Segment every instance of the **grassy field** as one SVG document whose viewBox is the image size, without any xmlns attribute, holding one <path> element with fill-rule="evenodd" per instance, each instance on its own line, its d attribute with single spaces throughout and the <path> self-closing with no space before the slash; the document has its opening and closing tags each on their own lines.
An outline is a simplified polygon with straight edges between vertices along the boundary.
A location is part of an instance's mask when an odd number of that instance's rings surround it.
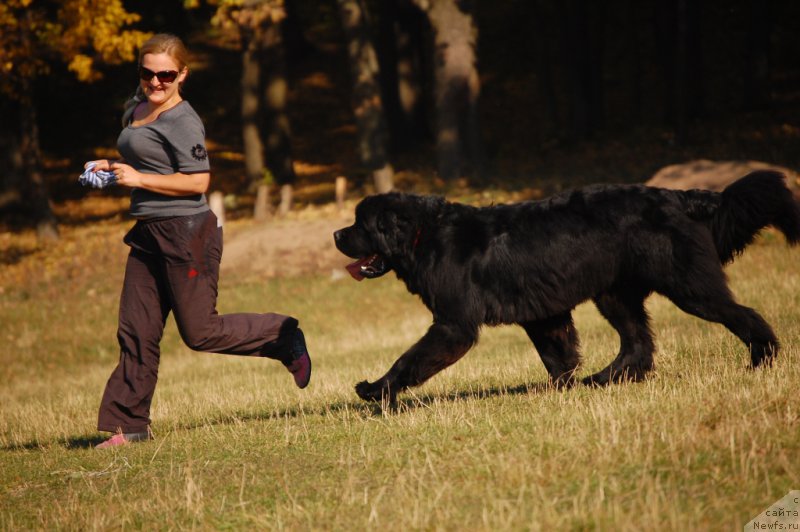
<svg viewBox="0 0 800 532">
<path fill-rule="evenodd" d="M 356 381 L 376 378 L 429 326 L 430 313 L 392 277 L 360 283 L 325 275 L 264 281 L 227 275 L 221 284 L 220 311 L 278 311 L 300 317 L 315 364 L 310 388 L 297 391 L 285 370 L 275 361 L 193 353 L 183 346 L 171 321 L 162 344 L 161 376 L 152 412 L 155 441 L 102 452 L 94 450 L 96 412 L 103 386 L 116 361 L 115 324 L 124 253 L 118 243 L 120 228 L 86 230 L 73 238 L 75 247 L 97 246 L 89 263 L 70 262 L 68 254 L 40 261 L 39 270 L 20 273 L 21 263 L 5 269 L 0 302 L 0 529 L 220 529 L 631 530 L 736 530 L 800 483 L 800 250 L 785 248 L 782 238 L 767 233 L 727 270 L 740 302 L 756 308 L 772 323 L 785 348 L 773 369 L 749 371 L 746 349 L 722 327 L 689 317 L 658 296 L 648 301 L 657 337 L 657 371 L 644 383 L 593 389 L 581 386 L 561 393 L 545 387 L 546 371 L 520 328 L 485 329 L 480 343 L 466 358 L 422 387 L 403 395 L 398 413 L 386 413 L 357 399 L 352 389 Z M 605 366 L 617 349 L 617 337 L 590 304 L 575 311 L 585 355 L 582 375 Z"/>
</svg>

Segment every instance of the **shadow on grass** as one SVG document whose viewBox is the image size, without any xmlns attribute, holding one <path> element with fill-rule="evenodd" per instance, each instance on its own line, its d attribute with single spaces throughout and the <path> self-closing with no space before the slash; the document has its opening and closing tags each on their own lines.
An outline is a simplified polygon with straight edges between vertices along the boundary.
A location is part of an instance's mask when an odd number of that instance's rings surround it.
<svg viewBox="0 0 800 532">
<path fill-rule="evenodd" d="M 433 403 L 446 401 L 453 402 L 471 399 L 484 399 L 501 396 L 510 395 L 508 396 L 520 395 L 541 394 L 547 392 L 559 393 L 559 391 L 548 382 L 530 384 L 523 384 L 511 387 L 507 386 L 491 386 L 493 387 L 466 390 L 451 392 L 445 395 L 437 395 L 427 394 L 423 396 L 414 396 L 398 400 L 396 411 L 411 410 L 421 407 L 430 407 Z"/>
<path fill-rule="evenodd" d="M 99 435 L 91 437 L 74 437 L 60 441 L 61 444 L 67 448 L 71 449 L 75 448 L 80 449 L 92 448 L 104 441 L 108 438 L 108 436 Z"/>
<path fill-rule="evenodd" d="M 420 408 L 429 408 L 435 403 L 460 401 L 474 399 L 484 399 L 501 396 L 540 394 L 547 392 L 560 393 L 548 381 L 534 384 L 522 384 L 515 386 L 495 386 L 450 392 L 444 395 L 428 394 L 419 396 L 413 395 L 398 399 L 395 405 L 391 405 L 387 402 L 369 402 L 358 399 L 335 402 L 312 409 L 296 408 L 289 408 L 268 414 L 261 414 L 253 412 L 200 422 L 183 424 L 179 428 L 190 429 L 200 428 L 209 424 L 222 425 L 247 421 L 292 418 L 308 415 L 320 415 L 345 411 L 365 414 L 371 416 L 380 416 L 390 414 L 400 414 Z"/>
<path fill-rule="evenodd" d="M 12 266 L 22 261 L 26 257 L 35 253 L 36 253 L 37 249 L 27 249 L 13 245 L 6 249 L 0 250 L 0 266 Z"/>
<path fill-rule="evenodd" d="M 386 402 L 366 402 L 362 400 L 339 401 L 311 409 L 294 407 L 268 413 L 258 412 L 243 412 L 228 414 L 221 414 L 214 418 L 194 422 L 178 423 L 174 428 L 186 430 L 193 430 L 208 426 L 223 426 L 248 422 L 301 417 L 307 415 L 322 415 L 326 413 L 343 411 L 361 413 L 367 416 L 399 415 L 420 408 L 429 408 L 438 403 L 490 398 L 494 397 L 551 393 L 560 393 L 550 383 L 543 382 L 532 384 L 523 384 L 515 386 L 492 386 L 451 392 L 443 395 L 429 394 L 419 396 L 413 395 L 398 399 L 395 405 L 391 405 Z M 89 437 L 83 435 L 74 437 L 49 440 L 40 440 L 1 446 L 0 451 L 29 451 L 44 450 L 51 446 L 56 445 L 69 449 L 85 449 L 92 448 L 108 437 L 103 435 Z"/>
<path fill-rule="evenodd" d="M 91 437 L 83 436 L 78 436 L 67 438 L 60 438 L 52 440 L 38 440 L 15 444 L 3 445 L 0 450 L 5 451 L 25 451 L 44 450 L 53 445 L 57 445 L 69 449 L 83 449 L 92 448 L 106 439 L 108 436 L 99 435 Z"/>
</svg>

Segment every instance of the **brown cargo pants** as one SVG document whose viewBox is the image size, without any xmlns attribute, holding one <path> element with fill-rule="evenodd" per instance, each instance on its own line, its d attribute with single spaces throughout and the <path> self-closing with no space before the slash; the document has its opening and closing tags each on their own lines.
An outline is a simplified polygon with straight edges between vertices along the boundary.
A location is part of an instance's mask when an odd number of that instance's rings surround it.
<svg viewBox="0 0 800 532">
<path fill-rule="evenodd" d="M 222 231 L 213 212 L 209 211 L 195 215 L 138 221 L 125 237 L 124 242 L 131 247 L 127 262 L 119 309 L 118 339 L 120 347 L 120 359 L 106 386 L 98 415 L 98 431 L 145 432 L 150 424 L 150 407 L 157 382 L 161 340 L 167 316 L 172 312 L 182 339 L 193 350 L 227 354 L 268 357 L 288 362 L 290 358 L 289 344 L 298 324 L 295 318 L 272 313 L 261 314 L 243 313 L 219 315 L 216 309 L 217 287 L 222 249 Z"/>
</svg>

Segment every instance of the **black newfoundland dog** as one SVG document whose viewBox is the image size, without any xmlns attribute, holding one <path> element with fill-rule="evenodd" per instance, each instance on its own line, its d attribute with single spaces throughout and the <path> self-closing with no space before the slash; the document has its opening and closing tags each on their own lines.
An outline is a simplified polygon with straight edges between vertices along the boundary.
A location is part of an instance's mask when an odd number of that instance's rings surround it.
<svg viewBox="0 0 800 532">
<path fill-rule="evenodd" d="M 479 208 L 445 201 L 441 198 L 394 193 L 366 197 L 357 207 L 355 223 L 334 233 L 335 244 L 343 254 L 358 260 L 347 267 L 355 279 L 374 278 L 393 270 L 433 313 L 433 323 L 427 333 L 398 359 L 381 379 L 356 384 L 356 393 L 365 400 L 395 400 L 397 392 L 422 383 L 461 358 L 477 341 L 481 325 L 519 324 L 533 342 L 555 386 L 571 385 L 580 361 L 578 335 L 570 315 L 575 306 L 590 298 L 620 336 L 619 354 L 605 369 L 582 380 L 587 384 L 605 384 L 622 380 L 641 380 L 653 367 L 654 343 L 644 302 L 653 291 L 664 295 L 685 312 L 724 325 L 749 347 L 753 367 L 772 362 L 780 346 L 769 324 L 754 310 L 738 304 L 729 290 L 722 267 L 744 249 L 762 228 L 772 225 L 780 230 L 791 245 L 800 241 L 800 208 L 778 172 L 760 171 L 749 174 L 720 193 L 699 190 L 677 191 L 634 185 L 599 185 L 565 192 L 542 201 Z"/>
</svg>

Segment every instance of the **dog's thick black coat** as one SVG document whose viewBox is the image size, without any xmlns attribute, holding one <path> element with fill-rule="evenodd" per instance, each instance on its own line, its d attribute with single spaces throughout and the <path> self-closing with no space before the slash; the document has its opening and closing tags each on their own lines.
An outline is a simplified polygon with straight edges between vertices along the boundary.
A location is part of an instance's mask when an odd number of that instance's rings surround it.
<svg viewBox="0 0 800 532">
<path fill-rule="evenodd" d="M 411 293 L 418 294 L 433 314 L 433 323 L 427 333 L 397 360 L 387 373 L 375 382 L 360 382 L 355 388 L 360 397 L 367 400 L 394 399 L 400 390 L 420 384 L 462 357 L 478 339 L 480 325 L 520 324 L 531 339 L 555 386 L 571 385 L 580 360 L 578 336 L 570 314 L 576 305 L 590 298 L 620 336 L 620 352 L 607 368 L 584 379 L 586 384 L 604 384 L 625 379 L 640 380 L 653 366 L 654 343 L 644 302 L 653 291 L 664 295 L 686 312 L 709 321 L 722 323 L 749 347 L 753 367 L 772 361 L 780 346 L 771 328 L 755 310 L 737 304 L 728 288 L 722 265 L 734 259 L 766 225 L 778 228 L 792 245 L 800 241 L 800 209 L 779 173 L 762 171 L 749 174 L 720 193 L 699 190 L 677 191 L 634 185 L 600 185 L 569 191 L 542 201 L 478 208 L 446 201 L 442 198 L 393 193 L 367 197 L 357 206 L 355 223 L 334 233 L 336 246 L 343 254 L 359 260 L 360 276 L 376 277 L 393 269 Z"/>
</svg>

